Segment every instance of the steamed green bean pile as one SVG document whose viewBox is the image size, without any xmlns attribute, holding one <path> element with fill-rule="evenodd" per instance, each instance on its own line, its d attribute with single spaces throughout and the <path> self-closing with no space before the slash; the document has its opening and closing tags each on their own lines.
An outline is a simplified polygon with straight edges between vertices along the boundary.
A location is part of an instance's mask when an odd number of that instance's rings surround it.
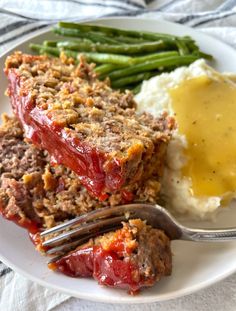
<svg viewBox="0 0 236 311">
<path fill-rule="evenodd" d="M 131 89 L 136 93 L 139 89 L 140 84 L 144 80 L 148 79 L 163 72 L 167 72 L 184 65 L 188 65 L 200 58 L 211 60 L 212 56 L 202 52 L 192 38 L 188 36 L 181 37 L 168 34 L 120 29 L 95 25 L 66 22 L 59 22 L 57 26 L 53 30 L 58 36 L 58 40 L 50 41 L 44 41 L 41 45 L 37 44 L 30 44 L 31 49 L 40 54 L 44 54 L 59 57 L 62 52 L 78 61 L 81 54 L 85 56 L 88 62 L 97 64 L 95 70 L 101 80 L 109 77 L 113 88 L 122 89 Z"/>
</svg>

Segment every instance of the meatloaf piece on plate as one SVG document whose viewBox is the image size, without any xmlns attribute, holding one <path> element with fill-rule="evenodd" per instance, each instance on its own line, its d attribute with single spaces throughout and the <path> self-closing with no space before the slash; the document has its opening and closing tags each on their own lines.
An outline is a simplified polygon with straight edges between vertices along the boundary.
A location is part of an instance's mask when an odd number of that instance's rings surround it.
<svg viewBox="0 0 236 311">
<path fill-rule="evenodd" d="M 42 251 L 40 245 L 41 241 L 38 233 L 45 228 L 49 228 L 75 216 L 103 206 L 118 203 L 121 197 L 117 194 L 102 202 L 91 196 L 86 189 L 82 186 L 78 177 L 75 173 L 61 165 L 52 166 L 49 162 L 50 158 L 47 152 L 38 149 L 24 140 L 23 130 L 17 119 L 3 115 L 3 124 L 0 129 L 0 213 L 7 219 L 15 222 L 29 231 L 32 238 L 38 249 Z M 50 268 L 73 277 L 94 277 L 100 284 L 128 289 L 132 293 L 136 292 L 139 288 L 152 285 L 162 277 L 171 273 L 171 254 L 169 238 L 160 230 L 152 228 L 140 220 L 131 220 L 123 224 L 123 228 L 98 237 L 79 247 L 50 264 Z M 156 199 L 159 187 L 155 187 L 155 180 L 151 179 L 142 190 L 136 190 L 134 198 L 138 200 L 151 201 Z"/>
<path fill-rule="evenodd" d="M 162 173 L 163 159 L 170 134 L 170 130 L 173 126 L 173 120 L 164 115 L 158 119 L 148 114 L 135 114 L 135 103 L 130 92 L 122 93 L 111 89 L 106 81 L 102 82 L 97 79 L 92 69 L 92 65 L 88 65 L 82 58 L 78 66 L 74 64 L 72 60 L 64 58 L 49 58 L 45 56 L 32 56 L 17 52 L 7 58 L 5 72 L 9 81 L 8 95 L 10 96 L 13 110 L 18 117 L 24 128 L 26 137 L 37 146 L 48 151 L 54 162 L 63 165 L 78 174 L 80 182 L 96 197 L 103 201 L 109 195 L 118 191 L 122 192 L 124 188 L 138 182 L 143 182 L 154 175 L 158 176 Z M 132 199 L 132 195 L 128 195 L 124 190 L 124 197 Z"/>
<path fill-rule="evenodd" d="M 152 286 L 155 282 L 160 280 L 164 276 L 170 275 L 172 268 L 172 256 L 170 246 L 170 241 L 163 231 L 157 229 L 153 229 L 144 222 L 139 219 L 134 219 L 124 224 L 122 228 L 114 232 L 110 232 L 102 236 L 90 241 L 86 244 L 79 247 L 65 256 L 48 265 L 50 268 L 73 277 L 80 276 L 86 277 L 93 276 L 100 284 L 119 288 L 128 289 L 131 294 L 135 293 L 142 287 Z"/>
</svg>

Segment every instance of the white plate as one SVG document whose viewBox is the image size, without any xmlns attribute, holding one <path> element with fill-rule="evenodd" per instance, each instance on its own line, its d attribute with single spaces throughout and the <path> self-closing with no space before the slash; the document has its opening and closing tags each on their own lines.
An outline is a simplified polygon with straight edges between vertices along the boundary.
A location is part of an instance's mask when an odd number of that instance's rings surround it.
<svg viewBox="0 0 236 311">
<path fill-rule="evenodd" d="M 112 303 L 146 303 L 171 299 L 185 295 L 210 285 L 218 281 L 236 271 L 236 242 L 212 244 L 212 243 L 205 244 L 176 241 L 172 243 L 173 257 L 173 272 L 171 276 L 164 279 L 154 287 L 143 291 L 140 295 L 134 297 L 130 296 L 124 291 L 115 289 L 111 289 L 100 286 L 92 279 L 80 279 L 70 278 L 63 275 L 52 272 L 46 267 L 46 259 L 36 252 L 25 231 L 10 222 L 0 218 L 0 259 L 13 269 L 30 279 L 40 284 L 76 297 L 97 301 Z M 214 55 L 216 60 L 214 66 L 217 70 L 236 72 L 236 52 L 231 48 L 223 43 L 203 34 L 199 33 L 194 30 L 177 24 L 161 21 L 154 20 L 126 18 L 101 19 L 99 23 L 106 25 L 129 29 L 153 31 L 169 33 L 179 35 L 189 35 L 196 39 L 202 50 L 206 52 Z M 197 226 L 205 226 L 219 227 L 236 226 L 236 208 L 224 210 L 219 216 L 216 223 L 212 224 L 198 222 L 193 225 Z M 0 68 L 3 68 L 6 55 L 17 49 L 25 52 L 29 52 L 28 46 L 29 42 L 41 42 L 46 39 L 51 39 L 55 36 L 48 31 L 43 31 L 23 42 L 0 58 Z M 3 95 L 7 84 L 4 74 L 0 74 L 0 113 L 10 111 L 9 100 Z"/>
</svg>

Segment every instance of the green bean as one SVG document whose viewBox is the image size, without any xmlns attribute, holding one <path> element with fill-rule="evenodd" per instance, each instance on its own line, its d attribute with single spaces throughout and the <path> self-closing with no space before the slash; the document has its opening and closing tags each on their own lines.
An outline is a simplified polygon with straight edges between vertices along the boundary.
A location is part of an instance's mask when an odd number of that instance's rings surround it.
<svg viewBox="0 0 236 311">
<path fill-rule="evenodd" d="M 137 38 L 141 38 L 149 41 L 150 40 L 167 39 L 171 41 L 175 44 L 175 40 L 176 36 L 168 34 L 141 31 L 127 30 L 109 27 L 97 25 L 86 24 L 82 24 L 70 22 L 59 22 L 58 25 L 63 28 L 74 29 L 79 30 L 82 32 L 91 32 L 89 31 L 104 33 L 111 36 L 123 36 Z M 181 39 L 185 41 L 189 41 L 189 39 L 185 37 L 181 38 Z"/>
<path fill-rule="evenodd" d="M 186 37 L 189 41 L 188 40 L 187 46 L 189 50 L 189 54 L 190 53 L 194 55 L 197 55 L 202 58 L 204 58 L 208 60 L 213 60 L 213 56 L 204 52 L 200 51 L 200 50 L 195 41 L 190 37 L 186 36 Z"/>
<path fill-rule="evenodd" d="M 178 46 L 179 54 L 182 55 L 187 55 L 189 54 L 189 50 L 187 46 L 188 45 L 184 43 L 186 42 L 179 40 L 181 39 L 176 39 L 176 45 Z"/>
<path fill-rule="evenodd" d="M 143 63 L 147 61 L 150 61 L 162 58 L 173 56 L 177 56 L 180 54 L 176 51 L 166 51 L 168 52 L 163 52 L 148 54 L 146 55 L 133 58 L 133 62 L 134 64 Z"/>
<path fill-rule="evenodd" d="M 139 63 L 144 62 L 148 60 L 158 59 L 158 58 L 170 56 L 178 55 L 180 54 L 176 51 L 167 51 L 165 52 L 160 52 L 147 54 L 143 56 L 137 56 L 133 57 L 132 62 L 135 63 Z M 68 47 L 72 47 L 73 43 L 73 41 L 69 41 L 70 43 L 64 41 L 59 43 L 58 44 L 59 47 L 64 47 L 68 49 Z M 76 41 L 76 45 L 78 44 Z"/>
<path fill-rule="evenodd" d="M 50 47 L 42 45 L 34 44 L 30 44 L 29 47 L 33 50 L 39 52 L 39 54 L 47 54 L 53 56 L 59 57 L 62 51 L 62 50 L 59 49 L 54 47 Z M 67 50 L 63 51 L 67 57 L 71 57 L 75 59 L 78 59 L 78 53 L 71 51 L 65 51 Z"/>
<path fill-rule="evenodd" d="M 125 36 L 118 36 L 117 35 L 116 40 L 122 43 L 127 43 L 129 44 L 132 43 L 130 44 L 135 43 L 142 43 L 147 42 L 149 41 L 142 39 L 144 38 L 136 38 Z"/>
<path fill-rule="evenodd" d="M 196 51 L 192 53 L 192 55 L 196 55 L 200 58 L 204 58 L 208 60 L 213 60 L 213 56 L 209 54 L 199 51 Z"/>
<path fill-rule="evenodd" d="M 58 40 L 46 40 L 42 42 L 44 46 L 55 47 L 60 46 L 64 41 Z M 71 41 L 65 41 L 67 42 L 74 42 L 78 45 L 81 44 L 95 44 L 90 40 L 86 39 L 82 39 L 78 38 L 78 39 Z"/>
<path fill-rule="evenodd" d="M 64 36 L 65 36 L 88 39 L 96 43 L 96 42 L 112 44 L 119 44 L 119 42 L 115 40 L 104 36 L 104 34 L 102 34 L 94 32 L 83 32 L 79 30 L 75 29 L 59 28 L 54 28 L 53 31 L 58 34 Z"/>
<path fill-rule="evenodd" d="M 55 41 L 45 40 L 43 43 L 44 46 L 49 47 L 57 47 L 57 42 L 59 41 Z"/>
<path fill-rule="evenodd" d="M 90 52 L 92 53 L 80 53 L 77 55 L 85 55 L 88 61 L 91 61 L 99 63 L 115 64 L 122 65 L 128 65 L 132 64 L 132 58 L 128 56 L 122 55 L 113 54 L 103 53 L 94 53 Z M 67 49 L 66 51 L 68 51 Z"/>
<path fill-rule="evenodd" d="M 61 49 L 61 51 L 65 52 L 65 53 L 68 57 L 72 57 L 76 59 L 78 59 L 80 55 L 84 55 L 86 58 L 88 62 L 92 62 L 99 63 L 125 65 L 127 66 L 131 64 L 132 62 L 132 58 L 124 55 L 118 55 L 114 54 L 102 53 L 85 52 L 79 53 L 65 49 Z"/>
<path fill-rule="evenodd" d="M 155 72 L 143 72 L 145 73 L 136 74 L 138 75 L 133 75 L 122 78 L 112 81 L 111 85 L 115 88 L 124 87 L 122 86 L 133 84 L 142 81 L 147 80 L 151 77 L 158 74 Z"/>
<path fill-rule="evenodd" d="M 30 44 L 29 47 L 33 50 L 40 53 L 41 54 L 45 53 L 50 55 L 59 57 L 60 55 L 60 50 L 56 48 L 52 47 L 47 47 L 42 45 L 34 44 Z"/>
<path fill-rule="evenodd" d="M 194 40 L 190 37 L 186 36 L 187 37 L 183 37 L 188 39 L 187 44 L 187 46 L 190 52 L 192 52 L 198 50 L 199 50 L 199 48 Z"/>
<path fill-rule="evenodd" d="M 101 65 L 95 68 L 94 71 L 99 74 L 102 75 L 102 74 L 106 74 L 114 70 L 115 69 L 117 69 L 117 65 L 111 64 L 104 64 L 102 65 Z"/>
<path fill-rule="evenodd" d="M 151 42 L 147 42 L 138 44 L 132 44 L 114 45 L 102 44 L 98 43 L 96 44 L 92 44 L 87 42 L 65 41 L 58 42 L 56 46 L 61 47 L 68 49 L 78 51 L 82 51 L 91 52 L 89 51 L 98 52 L 109 53 L 120 54 L 124 54 L 128 55 L 131 54 L 149 53 L 157 51 L 166 49 L 167 48 L 165 44 L 162 40 L 158 40 L 160 41 Z"/>
<path fill-rule="evenodd" d="M 74 59 L 78 59 L 80 55 L 84 55 L 89 63 L 91 61 L 94 62 L 99 63 L 103 63 L 123 65 L 130 65 L 132 62 L 132 58 L 128 56 L 104 53 L 79 53 L 72 51 L 69 50 L 50 47 L 48 47 L 41 45 L 34 44 L 30 44 L 30 48 L 37 51 L 44 52 L 57 56 L 60 56 L 60 52 L 62 51 L 69 57 L 73 57 Z"/>
<path fill-rule="evenodd" d="M 159 70 L 164 68 L 168 68 L 173 66 L 178 67 L 178 66 L 187 65 L 191 63 L 199 58 L 200 57 L 192 55 L 188 55 L 186 56 L 173 56 L 159 59 L 143 63 L 133 65 L 126 68 L 117 70 L 112 72 L 108 75 L 111 79 L 112 80 L 127 76 L 138 73 L 153 70 Z"/>
</svg>

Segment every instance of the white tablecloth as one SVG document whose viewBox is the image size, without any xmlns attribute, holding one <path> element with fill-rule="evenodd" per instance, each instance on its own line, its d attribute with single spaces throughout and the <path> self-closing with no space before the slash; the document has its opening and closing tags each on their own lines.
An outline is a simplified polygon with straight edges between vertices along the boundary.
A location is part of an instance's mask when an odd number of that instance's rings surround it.
<svg viewBox="0 0 236 311">
<path fill-rule="evenodd" d="M 236 0 L 174 0 L 79 0 L 64 0 L 59 1 L 49 0 L 27 0 L 23 1 L 17 0 L 0 0 L 0 54 L 12 45 L 16 43 L 33 31 L 45 27 L 49 24 L 61 19 L 82 20 L 93 17 L 125 15 L 130 16 L 148 16 L 153 18 L 170 20 L 194 27 L 213 36 L 217 37 L 236 48 Z M 64 311 L 76 311 L 80 310 L 89 311 L 115 310 L 146 311 L 150 310 L 169 311 L 199 311 L 236 311 L 236 273 L 217 284 L 189 296 L 165 302 L 142 305 L 110 305 L 85 301 L 69 297 L 65 295 L 42 287 L 20 276 L 0 262 L 0 311 L 47 311 L 51 310 Z"/>
</svg>

